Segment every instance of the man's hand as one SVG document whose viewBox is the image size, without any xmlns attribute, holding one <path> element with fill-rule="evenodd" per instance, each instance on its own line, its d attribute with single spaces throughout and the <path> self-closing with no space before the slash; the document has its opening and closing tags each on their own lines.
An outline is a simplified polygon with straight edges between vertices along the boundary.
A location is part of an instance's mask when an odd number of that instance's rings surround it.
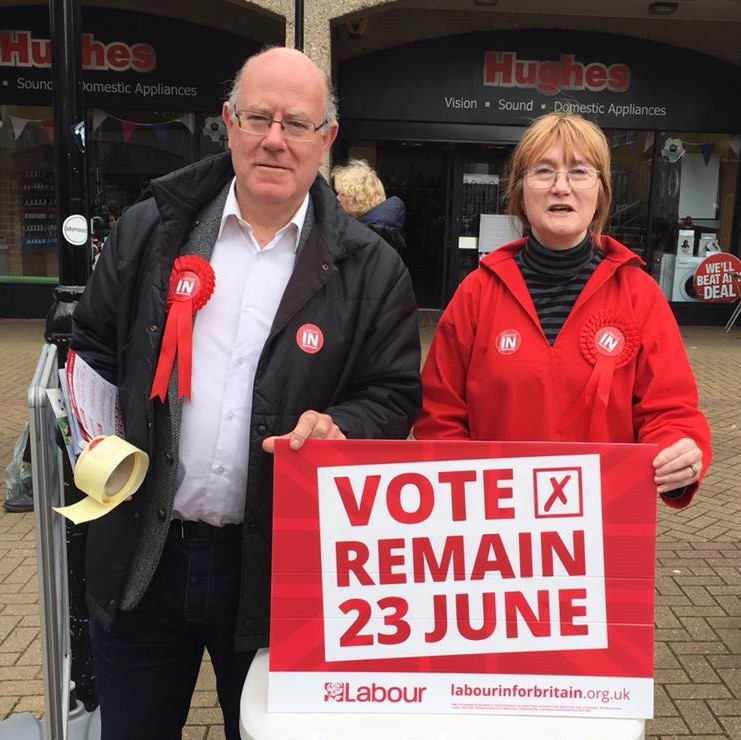
<svg viewBox="0 0 741 740">
<path fill-rule="evenodd" d="M 345 435 L 328 414 L 323 414 L 313 410 L 308 410 L 302 414 L 293 430 L 286 435 L 267 437 L 262 444 L 263 450 L 269 453 L 274 453 L 276 439 L 290 439 L 290 448 L 296 450 L 301 448 L 306 440 L 310 438 L 333 439 L 337 440 L 346 439 Z"/>
<path fill-rule="evenodd" d="M 680 489 L 698 480 L 702 470 L 702 452 L 696 443 L 691 438 L 682 438 L 677 442 L 660 451 L 652 463 L 655 469 L 655 482 L 659 494 Z"/>
</svg>

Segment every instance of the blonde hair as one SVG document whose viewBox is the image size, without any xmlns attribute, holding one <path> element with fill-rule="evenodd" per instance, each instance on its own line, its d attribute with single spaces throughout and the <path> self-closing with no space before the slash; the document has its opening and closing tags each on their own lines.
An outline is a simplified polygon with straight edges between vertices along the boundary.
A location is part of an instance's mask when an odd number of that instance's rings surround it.
<svg viewBox="0 0 741 740">
<path fill-rule="evenodd" d="M 510 161 L 510 168 L 507 188 L 508 212 L 528 223 L 524 208 L 524 196 L 523 191 L 525 174 L 549 148 L 555 144 L 560 145 L 568 162 L 576 162 L 577 155 L 584 157 L 599 171 L 600 190 L 594 215 L 590 228 L 595 246 L 601 248 L 601 237 L 610 209 L 612 196 L 610 150 L 605 135 L 598 126 L 577 114 L 565 113 L 549 113 L 538 118 L 530 125 L 516 147 Z"/>
<path fill-rule="evenodd" d="M 378 205 L 386 200 L 385 190 L 381 181 L 366 160 L 354 160 L 349 161 L 346 165 L 334 167 L 331 174 L 335 190 L 342 198 L 342 204 L 348 214 L 355 218 L 359 218 Z"/>
</svg>

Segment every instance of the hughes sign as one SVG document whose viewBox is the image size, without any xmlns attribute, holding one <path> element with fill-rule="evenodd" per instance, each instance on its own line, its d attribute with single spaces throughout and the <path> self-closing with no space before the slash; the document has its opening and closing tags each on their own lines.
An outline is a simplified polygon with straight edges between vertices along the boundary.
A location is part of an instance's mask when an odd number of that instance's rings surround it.
<svg viewBox="0 0 741 740">
<path fill-rule="evenodd" d="M 156 56 L 154 48 L 150 44 L 140 43 L 129 44 L 119 41 L 114 41 L 106 44 L 95 40 L 93 34 L 84 33 L 81 40 L 82 68 L 88 70 L 123 72 L 129 70 L 144 73 L 153 71 L 156 66 Z M 50 39 L 34 38 L 30 31 L 0 31 L 0 66 L 19 67 L 30 67 L 38 69 L 50 68 L 52 63 L 52 45 Z"/>
<path fill-rule="evenodd" d="M 622 93 L 629 89 L 631 76 L 630 69 L 627 65 L 620 63 L 608 65 L 598 62 L 586 64 L 577 61 L 574 54 L 563 54 L 558 61 L 518 59 L 516 52 L 494 52 L 490 51 L 485 53 L 484 76 L 484 85 L 496 87 L 533 88 L 546 95 L 552 95 L 561 91 L 582 90 L 597 92 L 605 90 Z"/>
<path fill-rule="evenodd" d="M 377 127 L 385 122 L 403 123 L 403 138 L 413 138 L 415 127 L 423 139 L 425 124 L 449 124 L 457 127 L 443 133 L 436 127 L 429 138 L 470 136 L 474 140 L 488 137 L 486 132 L 459 128 L 473 124 L 527 126 L 535 116 L 554 111 L 571 111 L 583 114 L 605 128 L 665 130 L 737 131 L 741 123 L 741 98 L 733 93 L 739 88 L 739 67 L 697 53 L 663 44 L 597 33 L 529 31 L 495 32 L 440 38 L 394 48 L 342 62 L 339 70 L 341 110 L 345 135 L 351 135 L 355 121 L 368 121 L 361 136 L 381 137 Z"/>
<path fill-rule="evenodd" d="M 245 59 L 258 50 L 257 42 L 178 20 L 106 8 L 84 7 L 82 11 L 81 60 L 85 105 L 89 107 L 170 111 L 218 111 L 236 70 Z M 50 39 L 48 9 L 41 7 L 0 8 L 0 104 L 51 106 L 53 45 Z M 197 48 L 198 54 L 182 53 Z"/>
</svg>

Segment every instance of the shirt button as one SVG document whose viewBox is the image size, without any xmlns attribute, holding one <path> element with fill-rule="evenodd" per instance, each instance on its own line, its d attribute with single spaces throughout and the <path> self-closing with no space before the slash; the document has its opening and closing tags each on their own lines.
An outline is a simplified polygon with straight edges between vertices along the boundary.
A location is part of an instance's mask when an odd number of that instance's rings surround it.
<svg viewBox="0 0 741 740">
<path fill-rule="evenodd" d="M 223 474 L 224 470 L 223 466 L 219 466 L 215 468 L 215 472 L 219 475 Z"/>
<path fill-rule="evenodd" d="M 256 426 L 256 430 L 258 434 L 265 434 L 267 430 L 267 428 L 265 424 L 259 424 Z"/>
<path fill-rule="evenodd" d="M 227 419 L 229 420 L 233 420 L 235 415 L 233 411 L 232 413 L 231 411 L 227 413 Z"/>
<path fill-rule="evenodd" d="M 237 365 L 241 365 L 244 363 L 244 359 L 243 357 L 239 357 L 238 359 L 237 357 L 236 363 Z"/>
</svg>

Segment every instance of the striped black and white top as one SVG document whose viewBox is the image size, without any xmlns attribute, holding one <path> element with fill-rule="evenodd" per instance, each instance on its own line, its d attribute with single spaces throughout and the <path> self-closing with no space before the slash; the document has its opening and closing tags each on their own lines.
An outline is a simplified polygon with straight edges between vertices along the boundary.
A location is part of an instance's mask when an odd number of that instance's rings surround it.
<svg viewBox="0 0 741 740">
<path fill-rule="evenodd" d="M 583 241 L 574 247 L 564 250 L 553 250 L 542 245 L 531 235 L 525 246 L 516 256 L 516 261 L 523 275 L 548 342 L 552 345 L 578 297 L 591 275 L 602 260 L 604 255 L 592 247 L 591 236 L 587 235 Z"/>
</svg>

